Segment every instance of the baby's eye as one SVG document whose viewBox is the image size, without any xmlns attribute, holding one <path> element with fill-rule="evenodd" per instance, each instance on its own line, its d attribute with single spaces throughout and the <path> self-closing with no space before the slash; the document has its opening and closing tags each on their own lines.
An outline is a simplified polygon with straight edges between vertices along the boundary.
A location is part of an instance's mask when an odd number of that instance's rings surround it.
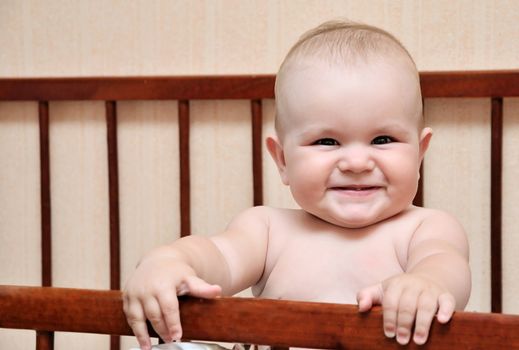
<svg viewBox="0 0 519 350">
<path fill-rule="evenodd" d="M 379 136 L 373 139 L 371 143 L 375 145 L 381 145 L 390 143 L 396 141 L 392 137 L 384 135 L 385 136 Z"/>
<path fill-rule="evenodd" d="M 339 145 L 339 143 L 335 140 L 331 138 L 323 138 L 314 142 L 313 145 L 333 146 Z"/>
</svg>

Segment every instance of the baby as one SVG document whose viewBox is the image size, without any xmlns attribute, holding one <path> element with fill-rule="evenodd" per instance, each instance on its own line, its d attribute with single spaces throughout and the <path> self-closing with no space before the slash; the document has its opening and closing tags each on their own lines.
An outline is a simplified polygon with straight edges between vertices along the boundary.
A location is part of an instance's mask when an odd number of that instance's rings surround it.
<svg viewBox="0 0 519 350">
<path fill-rule="evenodd" d="M 142 349 L 149 349 L 151 345 L 145 322 L 148 318 L 157 332 L 166 341 L 178 340 L 182 336 L 177 296 L 186 294 L 204 298 L 232 295 L 252 285 L 253 296 L 265 298 L 357 304 L 360 312 L 368 311 L 375 303 L 383 306 L 383 333 L 401 344 L 407 344 L 411 339 L 418 344 L 425 344 L 434 316 L 441 324 L 449 321 L 455 309 L 463 309 L 469 299 L 471 280 L 468 259 L 468 243 L 463 229 L 453 217 L 441 211 L 416 207 L 411 204 L 417 190 L 420 166 L 433 132 L 423 125 L 421 92 L 416 66 L 406 49 L 389 33 L 371 26 L 336 21 L 325 23 L 305 34 L 290 51 L 281 66 L 276 79 L 276 136 L 267 137 L 266 146 L 277 166 L 283 183 L 288 186 L 301 209 L 283 209 L 264 206 L 247 209 L 232 220 L 225 231 L 212 237 L 190 236 L 154 250 L 143 258 L 127 284 L 124 294 L 124 311 Z"/>
</svg>

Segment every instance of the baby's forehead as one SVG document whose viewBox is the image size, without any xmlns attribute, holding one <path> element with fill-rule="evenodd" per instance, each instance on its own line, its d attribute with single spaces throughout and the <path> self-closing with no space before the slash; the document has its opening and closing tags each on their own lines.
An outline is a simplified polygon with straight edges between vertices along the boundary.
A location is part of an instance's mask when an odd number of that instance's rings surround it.
<svg viewBox="0 0 519 350">
<path fill-rule="evenodd" d="M 355 92 L 355 83 L 361 84 L 358 89 L 377 91 L 372 89 L 376 86 L 386 86 L 385 91 L 391 90 L 389 95 L 401 101 L 406 101 L 407 108 L 412 108 L 412 119 L 422 125 L 422 102 L 420 88 L 419 77 L 413 62 L 409 60 L 406 56 L 401 54 L 391 57 L 374 57 L 367 60 L 359 60 L 354 63 L 350 62 L 346 64 L 319 60 L 314 57 L 298 61 L 286 66 L 283 76 L 278 77 L 276 89 L 276 129 L 279 134 L 290 129 L 290 125 L 297 122 L 293 119 L 297 117 L 293 112 L 297 110 L 301 111 L 302 106 L 311 101 L 318 101 L 322 103 L 328 99 L 323 100 L 318 96 L 336 96 L 341 99 L 345 95 L 335 95 L 332 91 L 336 87 L 335 83 L 341 80 L 350 81 L 353 75 L 354 85 L 348 84 Z M 363 101 L 371 105 L 373 101 Z M 388 70 L 389 74 L 380 73 Z M 339 82 L 339 90 L 343 85 Z M 407 81 L 402 86 L 401 81 Z M 302 96 L 298 91 L 304 91 Z"/>
<path fill-rule="evenodd" d="M 374 57 L 369 59 L 352 62 L 331 62 L 312 57 L 298 60 L 286 65 L 285 69 L 277 76 L 276 85 L 276 106 L 280 107 L 292 100 L 302 97 L 296 91 L 302 90 L 314 97 L 329 95 L 335 89 L 350 85 L 352 93 L 358 89 L 370 89 L 384 86 L 388 89 L 392 89 L 394 93 L 400 92 L 404 95 L 409 96 L 412 90 L 412 97 L 421 99 L 419 75 L 413 62 L 403 55 L 388 57 Z"/>
<path fill-rule="evenodd" d="M 419 101 L 419 108 L 415 108 L 421 114 L 421 96 L 419 78 L 415 63 L 407 50 L 395 37 L 381 29 L 367 25 L 340 22 L 342 23 L 326 23 L 304 34 L 300 39 L 291 49 L 282 64 L 277 75 L 275 88 L 276 106 L 276 129 L 278 133 L 291 122 L 285 120 L 288 107 L 294 103 L 298 103 L 294 89 L 307 86 L 315 82 L 322 86 L 326 86 L 321 90 L 329 90 L 327 83 L 338 82 L 330 74 L 326 74 L 332 71 L 347 79 L 349 74 L 360 75 L 366 73 L 376 77 L 371 82 L 376 84 L 380 83 L 376 79 L 377 66 L 393 67 L 390 71 L 395 74 L 384 77 L 388 84 L 401 80 L 406 80 L 405 89 L 410 93 L 406 94 L 415 102 Z M 320 95 L 320 91 L 313 89 L 311 93 Z M 360 79 L 358 84 L 367 85 Z M 323 72 L 323 78 L 318 77 Z"/>
</svg>

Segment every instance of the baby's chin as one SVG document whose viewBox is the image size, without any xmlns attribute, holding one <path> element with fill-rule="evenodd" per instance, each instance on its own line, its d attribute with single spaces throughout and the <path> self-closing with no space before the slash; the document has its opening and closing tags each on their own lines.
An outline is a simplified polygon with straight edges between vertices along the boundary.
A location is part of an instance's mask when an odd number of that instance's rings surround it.
<svg viewBox="0 0 519 350">
<path fill-rule="evenodd" d="M 333 216 L 327 215 L 320 213 L 313 213 L 307 210 L 307 212 L 323 221 L 336 226 L 348 229 L 361 229 L 378 223 L 383 221 L 392 215 L 385 217 L 376 217 L 364 218 L 360 217 L 354 218 L 342 218 L 344 217 L 338 218 Z"/>
<path fill-rule="evenodd" d="M 333 220 L 324 220 L 331 224 L 344 228 L 349 229 L 360 229 L 368 227 L 376 224 L 384 220 L 385 219 L 379 220 L 347 220 L 349 221 L 341 220 L 335 220 L 331 219 Z"/>
</svg>

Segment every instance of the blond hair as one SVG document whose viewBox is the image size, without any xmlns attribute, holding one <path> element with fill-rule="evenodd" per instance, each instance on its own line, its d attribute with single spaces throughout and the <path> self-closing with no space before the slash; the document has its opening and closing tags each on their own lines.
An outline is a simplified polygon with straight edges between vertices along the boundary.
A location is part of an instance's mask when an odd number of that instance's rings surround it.
<svg viewBox="0 0 519 350">
<path fill-rule="evenodd" d="M 380 56 L 390 52 L 395 52 L 403 53 L 414 63 L 413 59 L 407 50 L 397 38 L 388 32 L 380 28 L 365 24 L 340 20 L 334 20 L 325 22 L 303 34 L 295 44 L 291 48 L 281 66 L 280 71 L 289 62 L 295 58 L 314 56 L 324 59 L 333 60 L 354 60 L 357 58 L 367 58 L 372 54 Z"/>
</svg>

